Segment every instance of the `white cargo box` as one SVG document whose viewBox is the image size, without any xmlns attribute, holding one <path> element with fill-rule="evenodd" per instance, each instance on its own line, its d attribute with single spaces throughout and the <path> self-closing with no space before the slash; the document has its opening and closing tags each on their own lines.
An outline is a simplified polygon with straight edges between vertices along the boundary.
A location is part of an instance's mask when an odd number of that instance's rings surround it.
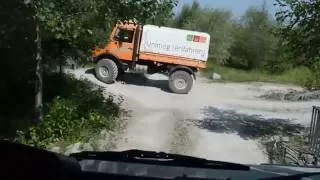
<svg viewBox="0 0 320 180">
<path fill-rule="evenodd" d="M 181 57 L 204 61 L 207 61 L 208 57 L 209 48 L 210 42 L 210 35 L 206 33 L 200 32 L 190 31 L 172 28 L 155 26 L 153 25 L 144 25 L 143 28 L 142 38 L 141 39 L 140 52 L 144 52 L 161 54 Z"/>
</svg>

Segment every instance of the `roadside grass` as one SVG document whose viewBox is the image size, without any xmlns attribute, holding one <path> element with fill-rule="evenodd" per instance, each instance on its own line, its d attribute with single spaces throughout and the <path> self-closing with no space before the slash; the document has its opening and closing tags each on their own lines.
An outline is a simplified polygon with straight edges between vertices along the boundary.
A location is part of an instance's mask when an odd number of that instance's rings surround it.
<svg viewBox="0 0 320 180">
<path fill-rule="evenodd" d="M 208 78 L 212 79 L 212 73 L 214 72 L 220 74 L 222 78 L 221 80 L 225 81 L 238 82 L 268 82 L 275 83 L 292 84 L 304 86 L 308 85 L 308 83 L 312 80 L 314 76 L 311 70 L 305 67 L 300 67 L 292 69 L 290 69 L 280 74 L 271 74 L 264 71 L 255 70 L 247 71 L 219 65 L 211 63 L 208 63 L 208 65 L 207 69 L 203 72 L 204 76 L 208 77 Z"/>
<path fill-rule="evenodd" d="M 18 142 L 32 146 L 42 148 L 47 148 L 55 144 L 75 143 L 80 141 L 84 142 L 89 141 L 90 138 L 100 133 L 101 130 L 112 130 L 115 125 L 114 119 L 119 115 L 120 111 L 119 104 L 115 103 L 112 95 L 106 98 L 103 94 L 102 88 L 94 88 L 87 82 L 78 80 L 70 75 L 60 75 L 56 74 L 45 77 L 47 83 L 44 89 L 45 95 L 44 99 L 46 103 L 45 108 L 44 118 L 43 122 L 33 124 L 33 125 L 21 130 L 17 132 L 17 138 Z"/>
</svg>

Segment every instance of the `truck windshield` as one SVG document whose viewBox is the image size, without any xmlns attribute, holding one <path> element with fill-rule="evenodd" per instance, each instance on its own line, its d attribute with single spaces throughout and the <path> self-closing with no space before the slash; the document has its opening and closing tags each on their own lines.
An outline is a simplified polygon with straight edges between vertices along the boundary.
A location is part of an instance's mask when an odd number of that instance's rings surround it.
<svg viewBox="0 0 320 180">
<path fill-rule="evenodd" d="M 133 39 L 134 31 L 127 30 L 119 28 L 118 28 L 115 35 L 114 39 L 118 40 L 118 41 L 130 43 L 134 40 Z"/>
</svg>

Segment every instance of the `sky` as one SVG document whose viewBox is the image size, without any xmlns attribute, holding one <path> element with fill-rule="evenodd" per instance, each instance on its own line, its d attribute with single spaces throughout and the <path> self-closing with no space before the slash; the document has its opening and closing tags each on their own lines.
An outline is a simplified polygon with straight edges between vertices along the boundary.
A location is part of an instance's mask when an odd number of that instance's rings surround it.
<svg viewBox="0 0 320 180">
<path fill-rule="evenodd" d="M 234 16 L 237 17 L 239 17 L 244 14 L 248 7 L 252 6 L 256 6 L 258 7 L 262 5 L 264 0 L 196 0 L 200 3 L 201 7 L 215 8 L 219 8 L 228 9 L 232 11 Z M 274 14 L 276 10 L 276 9 L 273 5 L 273 3 L 276 1 L 274 0 L 265 0 L 267 5 L 267 7 L 270 13 Z M 177 7 L 176 11 L 179 11 L 184 4 L 190 4 L 194 1 L 192 0 L 180 0 L 179 4 Z"/>
</svg>

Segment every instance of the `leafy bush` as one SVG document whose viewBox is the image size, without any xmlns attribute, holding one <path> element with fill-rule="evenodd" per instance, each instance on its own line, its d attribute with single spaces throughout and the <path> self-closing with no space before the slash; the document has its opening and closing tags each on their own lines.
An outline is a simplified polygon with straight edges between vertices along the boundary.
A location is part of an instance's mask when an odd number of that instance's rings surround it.
<svg viewBox="0 0 320 180">
<path fill-rule="evenodd" d="M 64 76 L 61 80 L 60 85 L 64 85 L 64 88 L 55 87 L 56 91 L 67 89 L 69 91 L 61 91 L 60 93 L 54 92 L 61 96 L 54 97 L 52 101 L 47 105 L 44 121 L 31 127 L 22 133 L 22 131 L 18 132 L 18 140 L 19 142 L 33 146 L 44 148 L 48 147 L 50 144 L 62 141 L 72 142 L 89 140 L 89 134 L 94 134 L 98 133 L 103 129 L 111 129 L 114 124 L 113 120 L 119 113 L 119 106 L 113 102 L 112 95 L 106 98 L 104 97 L 101 89 L 97 89 L 93 90 L 89 85 L 72 77 Z"/>
</svg>

